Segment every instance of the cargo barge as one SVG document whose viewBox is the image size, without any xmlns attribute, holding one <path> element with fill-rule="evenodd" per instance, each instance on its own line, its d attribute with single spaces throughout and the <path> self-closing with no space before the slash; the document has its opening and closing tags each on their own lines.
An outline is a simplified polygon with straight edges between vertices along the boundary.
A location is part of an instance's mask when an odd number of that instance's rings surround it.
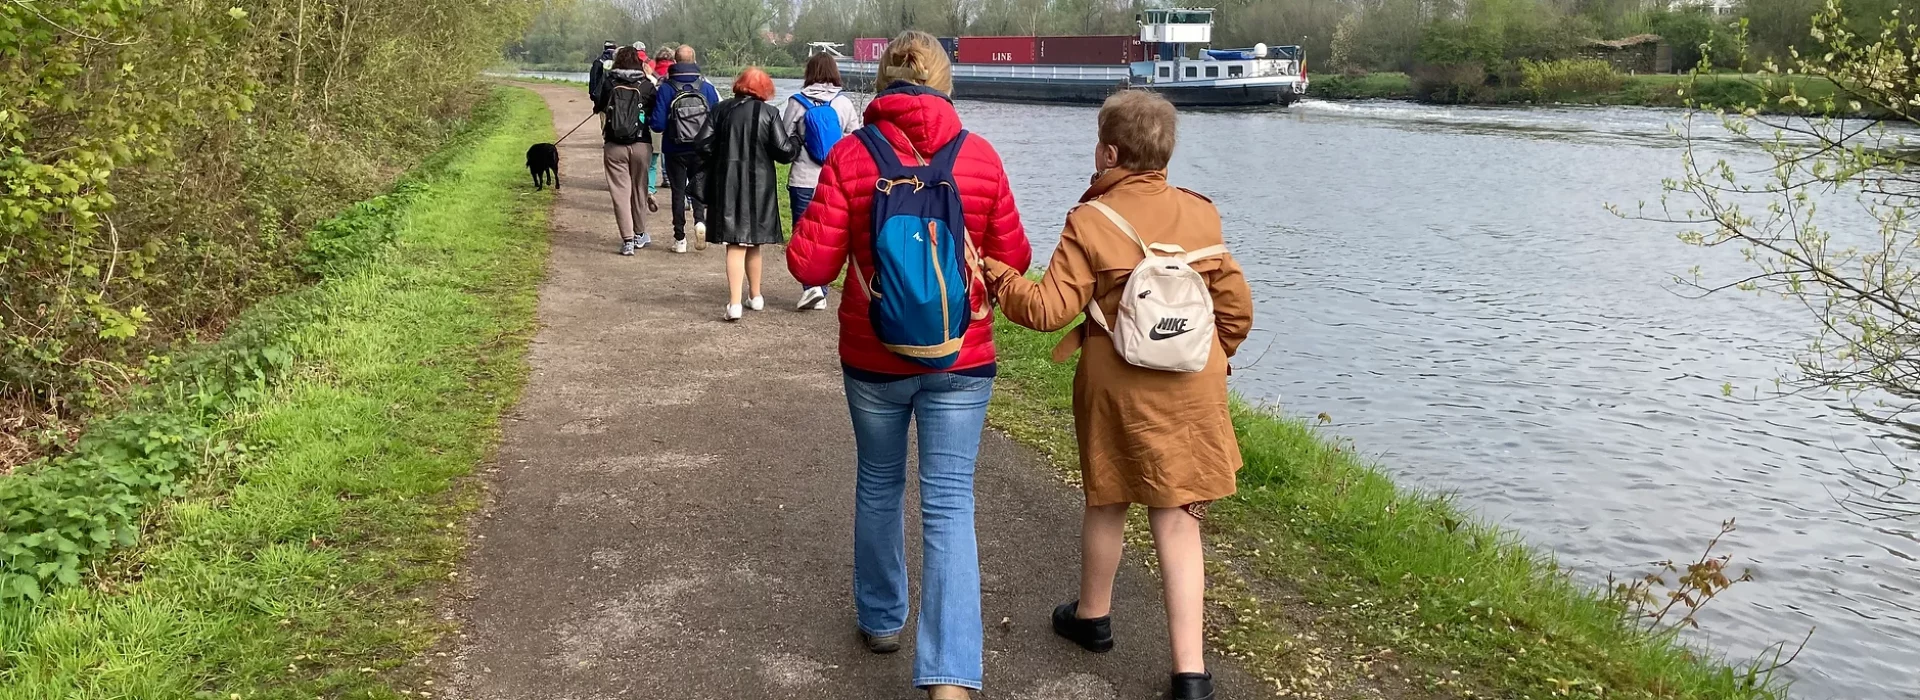
<svg viewBox="0 0 1920 700">
<path fill-rule="evenodd" d="M 1211 44 L 1212 9 L 1150 9 L 1138 16 L 1138 35 L 949 37 L 940 39 L 953 64 L 955 96 L 964 98 L 1009 101 L 1098 103 L 1120 89 L 1143 89 L 1162 94 L 1176 105 L 1217 107 L 1291 104 L 1305 94 L 1309 80 L 1300 47 L 1257 44 L 1252 48 L 1225 50 L 1202 49 L 1189 56 L 1189 46 Z M 855 39 L 851 57 L 840 52 L 842 45 L 816 41 L 814 50 L 834 54 L 849 85 L 872 85 L 887 38 Z"/>
</svg>

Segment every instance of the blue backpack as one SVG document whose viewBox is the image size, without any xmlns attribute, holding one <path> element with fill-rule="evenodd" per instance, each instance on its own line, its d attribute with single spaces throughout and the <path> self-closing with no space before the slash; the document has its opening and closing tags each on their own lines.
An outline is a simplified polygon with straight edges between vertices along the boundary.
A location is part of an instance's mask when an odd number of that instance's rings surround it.
<svg viewBox="0 0 1920 700">
<path fill-rule="evenodd" d="M 804 146 L 810 158 L 816 163 L 824 163 L 836 143 L 842 138 L 843 129 L 838 112 L 831 104 L 831 100 L 823 102 L 817 101 L 807 95 L 801 94 L 795 96 L 802 100 L 806 110 L 802 118 L 804 142 Z"/>
<path fill-rule="evenodd" d="M 916 363 L 939 371 L 957 363 L 970 322 L 991 312 L 977 311 L 970 298 L 977 257 L 965 228 L 961 198 L 954 182 L 953 167 L 968 133 L 962 130 L 925 165 L 904 166 L 877 125 L 869 125 L 855 132 L 881 169 L 872 203 L 872 239 L 873 275 L 869 279 L 854 261 L 854 270 L 870 298 L 869 315 L 876 337 L 889 351 Z"/>
</svg>

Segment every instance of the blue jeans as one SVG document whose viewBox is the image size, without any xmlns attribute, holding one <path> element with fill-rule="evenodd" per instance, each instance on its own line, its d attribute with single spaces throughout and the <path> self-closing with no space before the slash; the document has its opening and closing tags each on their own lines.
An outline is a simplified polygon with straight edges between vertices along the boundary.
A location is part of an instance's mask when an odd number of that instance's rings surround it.
<svg viewBox="0 0 1920 700">
<path fill-rule="evenodd" d="M 904 628 L 909 613 L 903 513 L 910 417 L 917 424 L 923 552 L 922 588 L 915 651 L 913 685 L 954 685 L 980 689 L 983 675 L 983 629 L 979 567 L 974 518 L 975 498 L 973 488 L 975 462 L 994 380 L 943 373 L 925 375 L 884 383 L 870 383 L 847 377 L 845 383 L 858 454 L 854 543 L 854 592 L 859 628 L 872 635 L 894 634 Z"/>
<path fill-rule="evenodd" d="M 796 226 L 813 199 L 816 188 L 805 188 L 788 186 L 788 190 L 792 220 Z M 828 293 L 828 287 L 813 287 L 825 297 Z"/>
</svg>

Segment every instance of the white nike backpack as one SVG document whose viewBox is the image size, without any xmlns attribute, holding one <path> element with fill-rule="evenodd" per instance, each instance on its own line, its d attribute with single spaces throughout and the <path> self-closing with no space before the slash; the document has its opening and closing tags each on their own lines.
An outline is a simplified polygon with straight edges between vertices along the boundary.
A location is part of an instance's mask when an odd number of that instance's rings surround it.
<svg viewBox="0 0 1920 700">
<path fill-rule="evenodd" d="M 1088 317 L 1109 334 L 1117 351 L 1127 363 L 1146 368 L 1174 372 L 1196 373 L 1206 368 L 1216 341 L 1214 306 L 1206 279 L 1189 265 L 1194 261 L 1228 254 L 1223 244 L 1188 252 L 1175 244 L 1145 243 L 1127 220 L 1104 203 L 1094 200 L 1087 204 L 1103 214 L 1140 247 L 1145 257 L 1128 276 L 1118 308 L 1118 320 L 1110 326 L 1096 298 L 1088 304 Z"/>
</svg>

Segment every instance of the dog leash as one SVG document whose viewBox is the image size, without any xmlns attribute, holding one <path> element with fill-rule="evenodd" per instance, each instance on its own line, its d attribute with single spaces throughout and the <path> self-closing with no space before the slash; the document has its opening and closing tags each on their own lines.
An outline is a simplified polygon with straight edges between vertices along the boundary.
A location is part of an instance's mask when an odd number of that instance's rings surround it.
<svg viewBox="0 0 1920 700">
<path fill-rule="evenodd" d="M 564 136 L 554 142 L 556 146 L 564 141 L 576 132 L 580 128 L 593 118 L 597 114 L 589 114 L 588 117 L 577 125 Z"/>
</svg>

